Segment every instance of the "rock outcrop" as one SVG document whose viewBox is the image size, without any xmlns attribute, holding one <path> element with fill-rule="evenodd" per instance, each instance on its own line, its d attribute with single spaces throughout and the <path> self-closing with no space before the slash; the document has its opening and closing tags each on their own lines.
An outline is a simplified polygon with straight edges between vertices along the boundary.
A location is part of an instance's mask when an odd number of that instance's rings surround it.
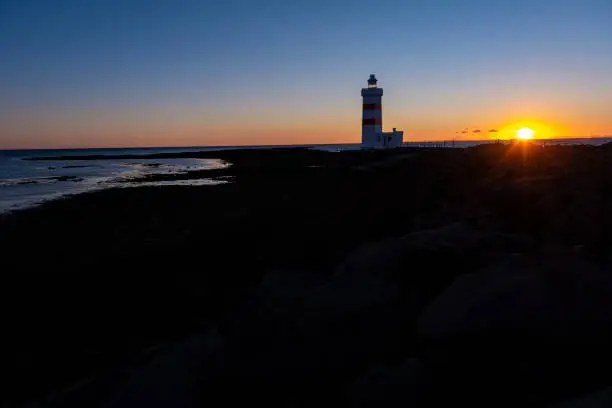
<svg viewBox="0 0 612 408">
<path fill-rule="evenodd" d="M 420 319 L 419 333 L 423 348 L 422 360 L 434 373 L 429 395 L 434 401 L 440 390 L 452 392 L 456 397 L 474 404 L 499 406 L 517 404 L 521 406 L 544 403 L 560 398 L 575 396 L 603 386 L 611 380 L 612 351 L 609 346 L 612 335 L 612 278 L 597 265 L 557 254 L 555 257 L 512 263 L 491 267 L 484 271 L 460 277 L 429 306 Z"/>
<path fill-rule="evenodd" d="M 245 389 L 270 404 L 302 403 L 306 395 L 313 401 L 339 401 L 346 397 L 339 390 L 350 389 L 359 376 L 379 365 L 396 366 L 417 353 L 416 320 L 425 306 L 457 277 L 475 270 L 495 258 L 500 248 L 524 250 L 531 244 L 514 236 L 480 231 L 461 223 L 449 226 L 410 234 L 363 246 L 348 256 L 330 277 L 307 271 L 278 270 L 267 273 L 259 287 L 241 309 L 230 317 L 222 328 L 228 347 L 226 365 L 216 381 L 204 385 L 205 394 L 233 387 Z M 375 386 L 371 377 L 363 377 L 371 389 L 363 398 L 373 401 L 393 399 L 402 395 L 383 397 L 374 394 L 385 389 L 387 380 L 404 385 L 413 380 L 400 378 L 410 369 L 389 370 Z M 359 396 L 347 397 L 355 407 L 360 405 Z"/>
</svg>

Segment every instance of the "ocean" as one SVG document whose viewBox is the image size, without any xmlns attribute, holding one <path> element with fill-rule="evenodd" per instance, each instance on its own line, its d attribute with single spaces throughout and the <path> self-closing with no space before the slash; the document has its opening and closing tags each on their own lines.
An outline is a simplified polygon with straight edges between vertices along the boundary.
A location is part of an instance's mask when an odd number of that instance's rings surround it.
<svg viewBox="0 0 612 408">
<path fill-rule="evenodd" d="M 158 159 L 71 161 L 27 161 L 22 159 L 29 157 L 84 155 L 107 155 L 144 154 L 184 151 L 189 151 L 189 148 L 154 148 L 150 149 L 81 149 L 59 150 L 8 150 L 0 151 L 0 213 L 24 208 L 39 204 L 48 200 L 68 195 L 114 187 L 134 187 L 123 180 L 154 173 L 173 173 L 210 168 L 217 168 L 226 164 L 216 160 L 186 159 Z M 213 182 L 209 180 L 195 180 L 190 184 Z M 153 183 L 141 184 L 148 185 Z"/>
<path fill-rule="evenodd" d="M 23 159 L 28 157 L 86 155 L 143 155 L 161 153 L 181 152 L 273 147 L 295 147 L 297 146 L 279 146 L 186 147 L 162 148 L 113 148 L 42 150 L 0 150 L 0 213 L 8 212 L 36 205 L 46 201 L 68 195 L 115 187 L 130 188 L 148 185 L 198 185 L 220 183 L 216 181 L 204 179 L 170 182 L 134 183 L 124 182 L 132 178 L 136 178 L 149 174 L 185 172 L 195 170 L 220 168 L 226 164 L 219 160 L 199 159 L 120 159 L 84 161 L 28 161 Z M 586 138 L 584 139 L 556 139 L 552 141 L 543 141 L 540 143 L 571 144 L 601 144 L 612 141 L 612 138 Z M 305 147 L 333 151 L 360 149 L 360 144 L 331 144 L 327 145 L 301 145 Z M 466 147 L 491 142 L 478 141 L 456 141 L 454 147 Z M 425 146 L 439 145 L 443 142 L 425 142 L 411 141 L 406 145 Z M 447 147 L 451 147 L 451 142 L 446 142 Z"/>
</svg>

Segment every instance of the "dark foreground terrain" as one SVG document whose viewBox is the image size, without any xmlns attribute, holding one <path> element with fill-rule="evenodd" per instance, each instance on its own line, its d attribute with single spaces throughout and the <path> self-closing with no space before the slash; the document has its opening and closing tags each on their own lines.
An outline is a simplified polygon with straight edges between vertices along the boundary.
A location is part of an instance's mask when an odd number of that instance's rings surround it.
<svg viewBox="0 0 612 408">
<path fill-rule="evenodd" d="M 346 406 L 350 407 L 433 406 L 584 406 L 589 402 L 612 401 L 612 257 L 612 146 L 537 146 L 488 145 L 466 149 L 329 152 L 294 149 L 211 152 L 189 156 L 221 158 L 233 164 L 226 169 L 157 178 L 223 177 L 231 183 L 199 187 L 147 187 L 109 190 L 69 198 L 0 218 L 0 245 L 6 317 L 3 321 L 2 367 L 7 375 L 1 397 L 8 407 L 29 401 L 43 407 L 209 407 L 248 404 L 272 407 Z"/>
</svg>

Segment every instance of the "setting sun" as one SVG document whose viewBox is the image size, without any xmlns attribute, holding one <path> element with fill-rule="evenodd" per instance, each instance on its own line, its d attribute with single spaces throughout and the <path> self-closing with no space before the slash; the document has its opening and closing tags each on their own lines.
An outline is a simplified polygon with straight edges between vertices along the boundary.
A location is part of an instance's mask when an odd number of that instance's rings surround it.
<svg viewBox="0 0 612 408">
<path fill-rule="evenodd" d="M 538 139 L 551 139 L 560 135 L 572 133 L 566 127 L 558 123 L 554 123 L 537 118 L 525 118 L 517 120 L 499 124 L 499 138 L 507 140 L 513 139 L 528 140 L 537 138 Z"/>
<path fill-rule="evenodd" d="M 535 131 L 530 128 L 524 127 L 517 130 L 516 135 L 518 139 L 531 139 L 535 136 Z"/>
</svg>

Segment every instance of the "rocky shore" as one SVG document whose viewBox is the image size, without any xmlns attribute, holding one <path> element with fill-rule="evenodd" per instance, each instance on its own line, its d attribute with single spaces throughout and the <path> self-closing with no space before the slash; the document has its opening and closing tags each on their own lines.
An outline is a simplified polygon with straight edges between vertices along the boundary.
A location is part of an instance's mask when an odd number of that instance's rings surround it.
<svg viewBox="0 0 612 408">
<path fill-rule="evenodd" d="M 389 151 L 328 152 L 304 149 L 235 150 L 182 154 L 175 157 L 219 158 L 232 165 L 223 169 L 153 176 L 143 180 L 221 178 L 232 182 L 211 186 L 145 187 L 107 190 L 75 196 L 0 217 L 0 234 L 5 296 L 8 302 L 3 366 L 8 375 L 2 402 L 9 406 L 35 401 L 35 406 L 73 407 L 215 407 L 245 403 L 276 407 L 356 407 L 465 405 L 470 406 L 580 406 L 585 401 L 612 402 L 609 389 L 612 384 L 612 256 L 612 146 L 534 146 L 524 143 L 511 146 L 490 145 L 461 149 L 400 149 Z"/>
</svg>

